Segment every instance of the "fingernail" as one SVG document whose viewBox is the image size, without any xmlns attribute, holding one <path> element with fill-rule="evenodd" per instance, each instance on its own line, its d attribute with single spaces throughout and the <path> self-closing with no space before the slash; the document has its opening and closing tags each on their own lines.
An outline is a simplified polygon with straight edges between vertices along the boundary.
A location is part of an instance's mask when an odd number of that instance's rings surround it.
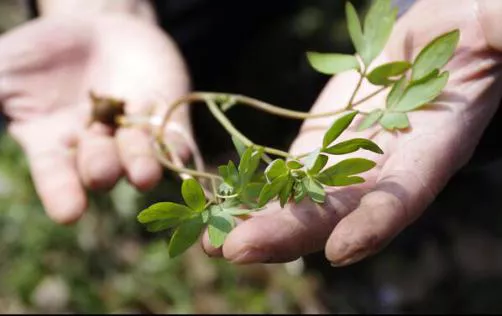
<svg viewBox="0 0 502 316">
<path fill-rule="evenodd" d="M 241 252 L 235 256 L 229 258 L 232 263 L 237 264 L 261 263 L 265 263 L 271 260 L 271 257 L 269 253 L 263 251 L 258 249 L 252 248 L 253 249 L 248 249 L 243 252 Z"/>
</svg>

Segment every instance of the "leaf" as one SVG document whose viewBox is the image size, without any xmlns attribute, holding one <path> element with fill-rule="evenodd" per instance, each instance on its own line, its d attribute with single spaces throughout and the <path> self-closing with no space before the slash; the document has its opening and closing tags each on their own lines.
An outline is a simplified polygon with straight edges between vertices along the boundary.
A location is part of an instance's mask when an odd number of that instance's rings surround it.
<svg viewBox="0 0 502 316">
<path fill-rule="evenodd" d="M 322 185 L 319 181 L 316 180 L 311 178 L 307 178 L 306 185 L 307 193 L 313 202 L 322 204 L 325 200 L 325 191 Z"/>
<path fill-rule="evenodd" d="M 281 208 L 283 208 L 288 201 L 291 195 L 293 189 L 294 179 L 293 177 L 288 177 L 288 181 L 287 183 L 282 189 L 279 194 L 280 204 Z"/>
<path fill-rule="evenodd" d="M 359 71 L 360 67 L 359 62 L 356 57 L 352 55 L 332 53 L 307 52 L 307 58 L 310 64 L 315 70 L 319 72 L 327 75 L 331 75 L 354 69 Z"/>
<path fill-rule="evenodd" d="M 290 160 L 286 162 L 288 168 L 294 170 L 302 168 L 304 165 L 298 161 L 296 160 Z"/>
<path fill-rule="evenodd" d="M 262 207 L 272 199 L 278 195 L 281 190 L 287 183 L 289 176 L 288 174 L 276 178 L 273 182 L 265 184 L 261 191 L 258 199 L 258 203 L 259 207 Z"/>
<path fill-rule="evenodd" d="M 327 131 L 324 136 L 323 141 L 323 148 L 326 148 L 328 146 L 339 137 L 342 133 L 351 123 L 358 112 L 354 111 L 343 116 L 334 121 L 332 125 Z"/>
<path fill-rule="evenodd" d="M 441 92 L 446 85 L 448 80 L 449 76 L 448 72 L 444 72 L 437 77 L 431 77 L 429 80 L 415 84 L 410 85 L 404 92 L 400 100 L 394 107 L 390 108 L 392 111 L 399 112 L 406 112 L 414 110 L 430 102 L 436 98 Z"/>
<path fill-rule="evenodd" d="M 276 159 L 269 164 L 265 170 L 264 173 L 268 182 L 271 182 L 278 177 L 288 173 L 289 169 L 287 168 L 286 163 L 283 159 Z"/>
<path fill-rule="evenodd" d="M 457 29 L 437 37 L 422 49 L 415 59 L 412 68 L 412 75 L 411 77 L 412 81 L 418 80 L 426 76 L 436 69 L 441 69 L 451 58 L 457 46 L 460 36 L 460 31 Z"/>
<path fill-rule="evenodd" d="M 347 182 L 347 178 L 353 175 L 368 171 L 374 167 L 376 163 L 370 160 L 365 159 L 361 158 L 349 158 L 338 163 L 328 168 L 318 175 L 316 178 L 318 180 L 323 184 L 333 186 L 338 186 L 342 183 Z"/>
<path fill-rule="evenodd" d="M 304 182 L 305 177 L 304 179 L 296 181 L 294 185 L 294 197 L 295 203 L 298 203 L 302 201 L 305 196 L 307 192 Z"/>
<path fill-rule="evenodd" d="M 233 218 L 229 215 L 222 212 L 222 213 L 210 217 L 208 223 L 208 233 L 210 242 L 213 247 L 218 248 L 222 246 L 228 233 L 234 228 L 234 222 Z"/>
<path fill-rule="evenodd" d="M 196 211 L 200 212 L 204 210 L 206 202 L 206 198 L 203 190 L 200 184 L 194 179 L 190 178 L 183 181 L 182 186 L 182 196 L 186 204 L 191 208 Z"/>
<path fill-rule="evenodd" d="M 319 155 L 321 152 L 321 148 L 318 148 L 318 149 L 311 151 L 304 160 L 304 164 L 307 170 L 311 169 L 315 164 L 317 160 Z"/>
<path fill-rule="evenodd" d="M 377 67 L 368 74 L 367 78 L 372 84 L 386 86 L 396 81 L 391 79 L 393 77 L 399 76 L 404 74 L 411 66 L 411 64 L 405 61 L 396 61 L 398 62 L 393 62 L 381 65 Z"/>
<path fill-rule="evenodd" d="M 366 116 L 361 122 L 358 127 L 357 131 L 359 131 L 359 132 L 371 127 L 372 126 L 376 123 L 377 123 L 383 114 L 383 111 L 380 109 L 375 109 Z"/>
<path fill-rule="evenodd" d="M 156 221 L 161 220 L 168 220 L 177 218 L 180 219 L 185 219 L 191 216 L 195 213 L 192 209 L 180 204 L 169 202 L 160 202 L 152 205 L 138 214 L 137 218 L 140 223 L 145 224 Z"/>
<path fill-rule="evenodd" d="M 252 201 L 258 199 L 259 195 L 265 184 L 266 183 L 260 182 L 251 182 L 241 191 L 240 196 L 246 200 L 247 201 Z"/>
<path fill-rule="evenodd" d="M 181 224 L 175 231 L 169 242 L 168 251 L 170 257 L 173 258 L 183 253 L 189 248 L 197 241 L 203 230 L 205 226 L 200 215 Z"/>
<path fill-rule="evenodd" d="M 380 120 L 380 124 L 387 130 L 402 129 L 409 127 L 409 121 L 406 113 L 392 112 L 386 112 L 382 117 Z"/>
<path fill-rule="evenodd" d="M 258 148 L 256 151 L 252 146 L 247 148 L 243 154 L 238 168 L 240 179 L 240 184 L 243 188 L 250 181 L 258 167 L 260 161 L 263 154 L 263 148 Z"/>
<path fill-rule="evenodd" d="M 381 53 L 390 35 L 397 16 L 397 9 L 392 9 L 390 0 L 376 0 L 369 9 L 364 21 L 364 49 L 361 56 L 366 66 L 367 66 Z"/>
<path fill-rule="evenodd" d="M 238 187 L 239 185 L 239 173 L 233 161 L 230 160 L 227 165 L 228 174 L 228 178 L 224 180 L 226 181 L 226 182 L 234 187 Z"/>
<path fill-rule="evenodd" d="M 404 77 L 395 83 L 394 83 L 391 90 L 387 96 L 386 103 L 386 107 L 388 108 L 392 108 L 401 98 L 405 90 L 406 86 L 406 78 Z"/>
<path fill-rule="evenodd" d="M 346 11 L 347 26 L 349 34 L 356 50 L 360 55 L 364 50 L 364 39 L 361 24 L 357 12 L 354 7 L 350 2 L 347 2 L 345 7 Z"/>
<path fill-rule="evenodd" d="M 309 174 L 314 175 L 319 173 L 326 165 L 328 161 L 329 157 L 323 154 L 320 154 L 315 161 L 314 165 L 308 170 L 309 172 Z"/>
<path fill-rule="evenodd" d="M 153 233 L 161 231 L 172 228 L 179 225 L 183 220 L 182 218 L 174 218 L 172 219 L 162 220 L 156 221 L 149 223 L 146 224 L 146 227 L 147 231 Z"/>
<path fill-rule="evenodd" d="M 358 138 L 353 139 L 342 142 L 323 150 L 323 152 L 328 154 L 339 155 L 351 153 L 356 151 L 362 149 L 368 150 L 376 153 L 383 154 L 383 152 L 377 144 L 368 139 Z"/>
<path fill-rule="evenodd" d="M 232 141 L 236 150 L 238 153 L 241 158 L 243 154 L 247 148 L 247 147 L 241 140 L 236 137 L 232 135 Z"/>
</svg>

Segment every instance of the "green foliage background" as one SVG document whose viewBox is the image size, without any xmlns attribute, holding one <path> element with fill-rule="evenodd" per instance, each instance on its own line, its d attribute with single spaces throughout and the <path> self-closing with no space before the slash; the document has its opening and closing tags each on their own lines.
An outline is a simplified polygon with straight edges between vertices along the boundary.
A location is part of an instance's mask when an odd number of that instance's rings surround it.
<svg viewBox="0 0 502 316">
<path fill-rule="evenodd" d="M 467 167 L 457 175 L 424 216 L 377 256 L 348 268 L 336 269 L 329 266 L 321 253 L 308 256 L 301 261 L 286 265 L 234 266 L 220 260 L 207 258 L 198 247 L 192 248 L 185 256 L 169 261 L 163 236 L 147 233 L 135 219 L 137 212 L 154 201 L 179 199 L 179 182 L 167 174 L 161 186 L 146 194 L 140 194 L 123 181 L 109 193 L 90 194 L 92 202 L 86 216 L 76 226 L 64 227 L 52 223 L 45 215 L 33 188 L 25 160 L 18 146 L 4 132 L 0 138 L 0 313 L 50 312 L 103 313 L 122 312 L 167 313 L 303 313 L 456 312 L 502 312 L 502 218 L 500 193 L 502 189 L 502 163 L 494 160 Z M 289 108 L 305 110 L 309 108 L 327 79 L 309 68 L 303 53 L 308 50 L 352 52 L 343 17 L 344 1 L 316 0 L 303 2 L 295 12 L 278 19 L 258 36 L 249 40 L 249 47 L 232 59 L 215 80 L 196 80 L 196 87 L 242 93 Z M 229 112 L 237 126 L 257 142 L 287 148 L 300 123 L 265 116 L 242 107 Z M 231 141 L 201 106 L 192 111 L 199 143 L 214 164 L 235 156 Z M 0 7 L 0 28 L 6 29 L 22 20 L 11 10 L 17 1 L 3 1 Z M 353 1 L 362 10 L 366 1 Z M 259 129 L 249 121 L 260 122 Z"/>
</svg>

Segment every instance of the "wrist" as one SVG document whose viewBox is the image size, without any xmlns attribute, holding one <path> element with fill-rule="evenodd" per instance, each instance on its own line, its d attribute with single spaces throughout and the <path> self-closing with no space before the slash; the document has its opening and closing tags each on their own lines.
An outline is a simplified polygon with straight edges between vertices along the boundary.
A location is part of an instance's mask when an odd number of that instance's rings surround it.
<svg viewBox="0 0 502 316">
<path fill-rule="evenodd" d="M 88 15 L 117 14 L 121 14 L 130 15 L 141 20 L 152 23 L 156 23 L 156 17 L 150 1 L 146 0 L 94 0 L 90 1 L 82 0 L 38 0 L 36 3 L 36 10 L 40 16 L 65 16 L 78 14 L 79 15 Z"/>
</svg>

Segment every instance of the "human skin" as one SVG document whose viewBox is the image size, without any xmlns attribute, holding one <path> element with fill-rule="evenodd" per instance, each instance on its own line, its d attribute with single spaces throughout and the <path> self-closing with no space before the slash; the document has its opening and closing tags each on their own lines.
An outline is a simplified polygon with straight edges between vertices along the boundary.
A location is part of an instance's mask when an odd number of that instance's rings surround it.
<svg viewBox="0 0 502 316">
<path fill-rule="evenodd" d="M 350 128 L 342 138 L 370 137 L 384 150 L 384 155 L 358 152 L 350 156 L 372 159 L 377 162 L 377 167 L 363 175 L 367 182 L 361 185 L 331 189 L 323 207 L 306 200 L 298 205 L 289 205 L 282 209 L 276 203 L 239 224 L 228 236 L 222 248 L 216 249 L 210 246 L 206 233 L 202 241 L 203 248 L 210 256 L 221 256 L 235 263 L 286 262 L 307 254 L 324 249 L 327 259 L 335 266 L 345 266 L 361 260 L 381 250 L 404 229 L 419 217 L 456 172 L 469 161 L 484 131 L 497 109 L 501 100 L 502 84 L 500 71 L 502 46 L 502 1 L 482 0 L 459 0 L 452 6 L 451 0 L 423 0 L 417 2 L 396 24 L 384 52 L 373 65 L 378 65 L 386 62 L 413 58 L 429 42 L 438 35 L 459 28 L 461 33 L 459 45 L 453 58 L 446 68 L 450 73 L 450 79 L 443 93 L 434 105 L 409 114 L 411 127 L 405 131 L 394 133 L 378 131 L 379 126 L 364 132 L 356 132 Z M 312 112 L 323 112 L 346 104 L 359 76 L 354 72 L 334 76 L 325 87 L 312 108 Z M 292 153 L 302 153 L 316 148 L 332 119 L 306 121 L 291 148 Z M 371 110 L 384 104 L 384 94 L 362 104 L 361 109 Z M 365 82 L 359 95 L 363 97 L 377 88 Z"/>
<path fill-rule="evenodd" d="M 156 114 L 164 113 L 168 103 L 186 94 L 189 88 L 189 81 L 183 60 L 175 44 L 157 25 L 147 1 L 88 1 L 48 0 L 40 2 L 41 16 L 9 31 L 0 37 L 0 99 L 2 110 L 9 118 L 8 131 L 19 143 L 26 154 L 36 190 L 50 218 L 59 223 L 73 223 L 81 217 L 87 207 L 86 190 L 108 190 L 124 175 L 138 190 L 148 190 L 157 184 L 162 175 L 162 167 L 155 158 L 149 137 L 145 130 L 137 128 L 122 128 L 114 132 L 97 122 L 86 128 L 91 112 L 90 89 L 98 94 L 127 100 L 126 113 L 144 115 L 156 101 Z M 174 121 L 185 128 L 187 136 L 191 136 L 188 111 L 177 111 Z M 166 134 L 178 149 L 181 156 L 189 154 L 180 136 Z"/>
</svg>

